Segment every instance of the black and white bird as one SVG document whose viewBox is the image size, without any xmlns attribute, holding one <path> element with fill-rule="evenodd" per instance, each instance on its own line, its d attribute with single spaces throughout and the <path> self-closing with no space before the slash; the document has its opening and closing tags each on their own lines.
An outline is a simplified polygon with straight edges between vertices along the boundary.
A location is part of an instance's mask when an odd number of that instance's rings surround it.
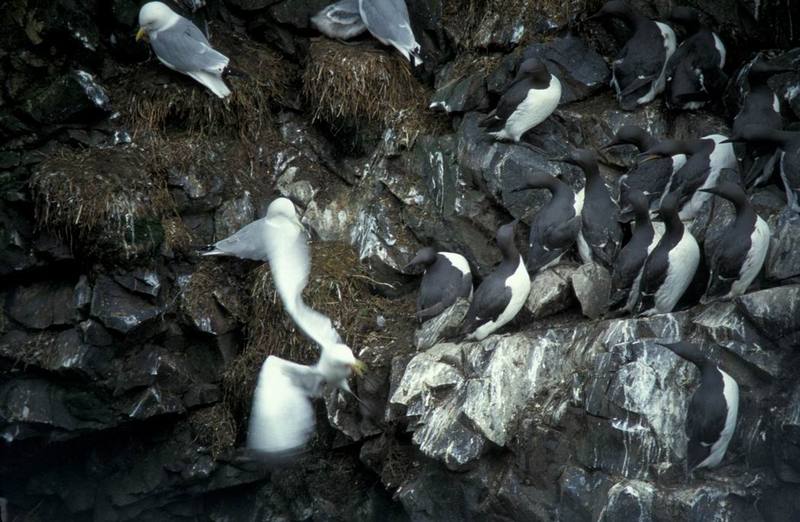
<svg viewBox="0 0 800 522">
<path fill-rule="evenodd" d="M 793 131 L 777 130 L 759 125 L 752 124 L 746 126 L 739 132 L 734 134 L 728 142 L 732 143 L 743 142 L 743 143 L 766 144 L 780 149 L 780 158 L 779 162 L 780 176 L 783 183 L 787 199 L 787 207 L 794 212 L 800 213 L 800 131 Z"/>
<path fill-rule="evenodd" d="M 205 255 L 227 255 L 248 259 L 269 261 L 273 281 L 286 311 L 300 330 L 320 347 L 320 359 L 312 366 L 301 365 L 270 355 L 263 364 L 257 381 L 249 423 L 247 446 L 256 453 L 265 456 L 280 456 L 297 452 L 303 447 L 312 434 L 315 420 L 311 399 L 319 396 L 326 387 L 334 387 L 352 395 L 347 379 L 354 372 L 359 373 L 364 365 L 355 358 L 350 348 L 344 344 L 329 318 L 308 306 L 303 300 L 302 293 L 310 276 L 310 257 L 305 230 L 299 220 L 292 202 L 285 198 L 277 198 L 269 206 L 265 217 L 247 225 L 231 236 L 215 243 Z"/>
<path fill-rule="evenodd" d="M 636 106 L 649 103 L 665 89 L 666 64 L 676 49 L 676 36 L 670 25 L 652 20 L 638 13 L 622 0 L 610 0 L 594 15 L 588 19 L 600 17 L 612 17 L 622 20 L 629 28 L 633 29 L 633 33 L 612 64 L 611 86 L 615 89 L 620 106 L 625 110 L 633 110 Z"/>
<path fill-rule="evenodd" d="M 658 213 L 665 223 L 665 232 L 644 263 L 639 288 L 639 295 L 635 310 L 638 314 L 646 316 L 671 312 L 694 278 L 700 259 L 700 251 L 697 242 L 690 232 L 683 224 L 678 214 L 679 196 L 678 192 L 670 192 L 663 200 Z"/>
<path fill-rule="evenodd" d="M 584 263 L 596 261 L 610 270 L 621 246 L 623 235 L 619 220 L 620 214 L 619 207 L 612 197 L 599 171 L 596 154 L 586 149 L 574 149 L 568 155 L 560 161 L 580 167 L 586 178 L 586 184 L 584 189 L 578 193 L 576 200 L 580 208 L 578 212 L 581 217 L 581 227 L 577 239 L 579 254 Z"/>
<path fill-rule="evenodd" d="M 779 97 L 772 90 L 766 81 L 773 75 L 793 71 L 792 68 L 779 66 L 766 62 L 762 55 L 758 55 L 752 62 L 744 66 L 741 74 L 745 76 L 747 80 L 748 90 L 743 95 L 742 103 L 739 111 L 734 118 L 732 128 L 734 134 L 741 133 L 746 125 L 756 124 L 777 130 L 783 129 L 783 119 L 781 115 L 781 105 Z M 742 176 L 745 186 L 756 186 L 768 180 L 771 176 L 776 166 L 779 154 L 773 147 L 755 144 L 745 144 L 743 152 L 740 157 L 742 165 Z"/>
<path fill-rule="evenodd" d="M 711 361 L 692 343 L 682 341 L 675 343 L 659 343 L 680 357 L 694 364 L 700 371 L 700 384 L 693 393 L 687 412 L 685 431 L 688 438 L 687 453 L 687 463 L 689 472 L 699 468 L 712 468 L 718 466 L 723 459 L 736 427 L 739 404 L 739 386 L 735 380 Z"/>
<path fill-rule="evenodd" d="M 737 183 L 723 182 L 716 186 L 702 190 L 730 201 L 735 207 L 736 215 L 733 221 L 723 232 L 719 240 L 710 247 L 709 241 L 705 243 L 707 257 L 710 261 L 710 275 L 709 284 L 701 302 L 707 302 L 719 298 L 725 299 L 744 294 L 760 271 L 766 258 L 770 240 L 770 230 L 768 224 L 756 213 L 743 189 Z"/>
<path fill-rule="evenodd" d="M 358 0 L 341 0 L 324 8 L 310 19 L 311 23 L 316 29 L 330 38 L 346 40 L 357 36 L 365 32 L 367 28 L 361 17 Z"/>
<path fill-rule="evenodd" d="M 553 176 L 539 173 L 531 173 L 526 178 L 524 185 L 513 190 L 516 192 L 531 189 L 547 189 L 552 197 L 539 211 L 533 218 L 530 225 L 528 252 L 526 264 L 527 270 L 532 274 L 557 264 L 565 253 L 575 244 L 581 225 L 579 209 L 576 208 L 576 195 L 570 186 Z"/>
<path fill-rule="evenodd" d="M 639 295 L 639 286 L 644 265 L 649 254 L 653 251 L 660 239 L 662 232 L 656 230 L 650 220 L 649 203 L 644 194 L 635 188 L 629 192 L 628 200 L 635 218 L 635 224 L 631 238 L 621 250 L 614 262 L 611 279 L 610 309 L 624 305 L 622 310 L 631 311 L 636 303 Z"/>
<path fill-rule="evenodd" d="M 139 12 L 139 29 L 136 36 L 137 42 L 146 34 L 157 59 L 171 69 L 189 76 L 206 87 L 218 97 L 223 98 L 232 93 L 222 78 L 223 73 L 228 65 L 229 58 L 212 48 L 204 33 L 191 21 L 176 13 L 163 2 L 148 2 L 142 6 Z"/>
<path fill-rule="evenodd" d="M 657 210 L 662 196 L 672 177 L 686 162 L 686 157 L 683 153 L 667 157 L 653 159 L 649 161 L 639 162 L 619 179 L 619 197 L 620 205 L 626 205 L 630 203 L 628 196 L 630 190 L 639 190 L 646 197 L 649 207 L 652 211 Z M 622 145 L 634 145 L 641 153 L 658 145 L 659 141 L 642 128 L 634 125 L 626 125 L 619 128 L 614 139 L 602 148 L 606 149 Z M 623 223 L 629 221 L 632 215 L 627 212 L 621 212 L 621 219 Z"/>
<path fill-rule="evenodd" d="M 371 35 L 385 45 L 394 47 L 414 66 L 422 64 L 421 47 L 417 41 L 412 29 L 408 11 L 405 0 L 358 0 L 358 9 L 364 24 Z"/>
<path fill-rule="evenodd" d="M 712 196 L 698 189 L 715 186 L 723 169 L 737 170 L 737 163 L 733 148 L 727 137 L 719 134 L 712 134 L 693 140 L 663 140 L 654 147 L 641 154 L 646 158 L 651 157 L 669 157 L 679 154 L 685 154 L 687 158 L 686 162 L 674 175 L 665 190 L 665 195 L 676 191 L 679 195 L 682 206 L 680 212 L 681 219 L 688 220 L 694 219 L 699 213 L 702 207 Z"/>
<path fill-rule="evenodd" d="M 698 109 L 721 94 L 727 84 L 727 77 L 723 70 L 726 59 L 726 48 L 718 35 L 701 23 L 699 13 L 696 9 L 684 6 L 674 7 L 670 15 L 670 20 L 684 27 L 688 36 L 680 45 L 667 64 L 666 93 L 667 107 L 690 110 Z"/>
<path fill-rule="evenodd" d="M 497 140 L 518 142 L 524 133 L 540 124 L 554 112 L 560 100 L 562 89 L 560 81 L 550 73 L 544 63 L 536 58 L 528 58 L 520 64 L 517 74 L 500 99 L 496 108 L 478 124 L 483 127 Z"/>
<path fill-rule="evenodd" d="M 467 261 L 461 254 L 449 252 L 436 252 L 432 247 L 425 247 L 417 252 L 416 256 L 412 260 L 403 270 L 409 270 L 416 266 L 424 266 L 425 270 L 420 285 L 416 306 L 416 316 L 419 322 L 424 322 L 437 316 L 456 302 L 458 298 L 471 298 L 473 290 L 471 269 Z"/>
<path fill-rule="evenodd" d="M 516 220 L 500 227 L 496 233 L 496 242 L 502 254 L 502 262 L 480 284 L 474 294 L 469 308 L 459 330 L 459 334 L 470 340 L 480 341 L 512 320 L 522 308 L 526 301 L 531 287 L 531 281 L 522 258 L 514 243 L 514 229 Z"/>
</svg>

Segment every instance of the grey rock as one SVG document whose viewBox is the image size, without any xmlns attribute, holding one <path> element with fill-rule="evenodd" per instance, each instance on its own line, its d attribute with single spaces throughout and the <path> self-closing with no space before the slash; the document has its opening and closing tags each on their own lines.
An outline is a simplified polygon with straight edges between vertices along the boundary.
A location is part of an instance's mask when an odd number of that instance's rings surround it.
<svg viewBox="0 0 800 522">
<path fill-rule="evenodd" d="M 429 349 L 446 336 L 448 332 L 453 333 L 461 323 L 469 307 L 469 301 L 460 297 L 455 303 L 446 309 L 439 315 L 425 322 L 415 331 L 414 338 L 414 344 L 418 351 L 423 351 Z"/>
<path fill-rule="evenodd" d="M 110 278 L 106 276 L 101 276 L 96 280 L 91 305 L 91 315 L 108 328 L 124 334 L 128 334 L 144 325 L 157 321 L 161 313 L 160 308 L 146 300 L 129 292 Z"/>
<path fill-rule="evenodd" d="M 484 75 L 480 72 L 469 74 L 452 75 L 453 71 L 453 66 L 445 66 L 437 76 L 436 91 L 430 101 L 430 109 L 441 110 L 447 113 L 461 113 L 471 111 L 483 111 L 489 109 L 489 103 Z"/>
<path fill-rule="evenodd" d="M 532 315 L 534 319 L 541 319 L 563 311 L 567 309 L 575 303 L 572 288 L 572 276 L 576 271 L 574 267 L 562 265 L 547 269 L 536 273 L 532 278 L 531 291 L 527 299 L 525 307 Z"/>
<path fill-rule="evenodd" d="M 246 225 L 255 220 L 255 207 L 249 192 L 245 191 L 241 197 L 223 202 L 215 212 L 214 221 L 214 231 L 215 237 L 222 239 L 230 236 Z"/>
<path fill-rule="evenodd" d="M 92 76 L 84 71 L 74 71 L 55 79 L 46 85 L 27 94 L 21 105 L 26 115 L 37 122 L 45 124 L 55 124 L 73 122 L 85 117 L 98 118 L 109 111 L 109 99 L 104 88 L 97 84 Z"/>
<path fill-rule="evenodd" d="M 91 286 L 86 275 L 81 275 L 74 289 L 74 294 L 75 308 L 80 311 L 87 311 L 88 308 L 91 302 L 92 290 Z"/>
<path fill-rule="evenodd" d="M 791 346 L 800 342 L 800 285 L 792 285 L 755 292 L 737 297 L 735 301 L 737 305 L 746 318 L 758 328 L 763 335 L 782 346 Z"/>
<path fill-rule="evenodd" d="M 772 281 L 795 282 L 800 281 L 800 215 L 787 209 L 777 217 L 773 228 L 774 232 L 767 258 L 765 265 L 765 277 Z"/>
<path fill-rule="evenodd" d="M 571 276 L 572 287 L 581 306 L 582 313 L 587 317 L 594 319 L 601 317 L 608 309 L 609 300 L 611 285 L 611 277 L 607 269 L 596 263 L 587 263 L 578 268 Z"/>
<path fill-rule="evenodd" d="M 161 279 L 159 275 L 156 271 L 144 269 L 137 269 L 131 272 L 115 274 L 113 279 L 119 284 L 131 291 L 143 295 L 153 297 L 157 297 L 161 288 Z"/>
<path fill-rule="evenodd" d="M 653 506 L 654 496 L 658 493 L 653 485 L 646 482 L 633 480 L 616 483 L 608 492 L 608 499 L 599 516 L 599 520 L 605 522 L 620 520 L 636 520 L 642 522 L 650 522 L 654 520 Z"/>
<path fill-rule="evenodd" d="M 26 286 L 17 287 L 16 291 L 10 296 L 7 306 L 7 314 L 16 321 L 30 328 L 43 329 L 53 326 L 66 325 L 71 323 L 76 313 L 74 285 L 67 282 L 42 282 Z"/>
</svg>

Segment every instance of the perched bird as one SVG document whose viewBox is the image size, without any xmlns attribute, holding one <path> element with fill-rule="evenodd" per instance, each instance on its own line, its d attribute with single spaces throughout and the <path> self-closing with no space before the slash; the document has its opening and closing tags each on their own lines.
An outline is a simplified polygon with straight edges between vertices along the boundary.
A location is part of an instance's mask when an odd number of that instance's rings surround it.
<svg viewBox="0 0 800 522">
<path fill-rule="evenodd" d="M 674 31 L 666 24 L 652 20 L 638 13 L 622 0 L 610 0 L 594 15 L 588 19 L 600 17 L 613 17 L 621 20 L 634 31 L 612 64 L 612 74 L 611 85 L 615 90 L 620 106 L 625 110 L 633 110 L 636 106 L 649 103 L 665 89 L 666 64 L 676 49 L 676 39 Z"/>
<path fill-rule="evenodd" d="M 728 298 L 743 294 L 761 270 L 766 257 L 770 239 L 770 230 L 768 224 L 756 213 L 742 188 L 735 183 L 725 182 L 713 187 L 701 190 L 728 200 L 734 205 L 736 213 L 735 219 L 725 230 L 711 252 L 707 251 L 710 262 L 710 274 L 709 285 L 701 302 L 708 302 L 717 298 Z M 707 240 L 705 247 L 710 248 Z"/>
<path fill-rule="evenodd" d="M 410 23 L 409 15 L 405 0 L 358 0 L 358 8 L 363 22 L 370 33 L 383 44 L 393 46 L 407 59 L 415 66 L 423 63 L 420 55 L 421 47 L 417 42 L 412 30 Z"/>
<path fill-rule="evenodd" d="M 767 63 L 760 54 L 749 64 L 744 67 L 742 72 L 746 77 L 749 88 L 743 98 L 741 108 L 734 118 L 732 128 L 734 134 L 741 133 L 746 125 L 757 124 L 780 131 L 783 127 L 780 99 L 768 85 L 767 80 L 774 74 L 793 71 L 792 68 L 778 66 Z M 742 176 L 746 187 L 758 185 L 770 178 L 778 160 L 778 154 L 773 147 L 754 144 L 745 144 L 744 151 L 740 158 L 743 167 Z"/>
<path fill-rule="evenodd" d="M 450 252 L 436 252 L 432 247 L 425 247 L 417 252 L 416 256 L 412 260 L 404 269 L 405 270 L 421 265 L 425 267 L 425 271 L 420 286 L 416 307 L 416 316 L 419 322 L 423 322 L 433 318 L 455 303 L 459 297 L 470 299 L 473 291 L 471 270 L 467 261 L 462 255 Z"/>
<path fill-rule="evenodd" d="M 735 430 L 738 415 L 739 397 L 739 388 L 737 382 L 700 352 L 698 348 L 689 342 L 681 341 L 673 344 L 659 343 L 680 357 L 694 364 L 700 371 L 700 384 L 693 394 L 687 412 L 685 431 L 688 438 L 687 453 L 687 461 L 689 471 L 704 467 L 709 468 L 717 466 L 722 460 Z"/>
<path fill-rule="evenodd" d="M 222 75 L 229 62 L 229 58 L 213 49 L 202 31 L 190 21 L 176 13 L 162 2 L 148 2 L 142 6 L 139 12 L 139 29 L 136 36 L 137 42 L 146 34 L 153 50 L 159 60 L 169 68 L 191 77 L 212 91 L 217 97 L 224 98 L 232 93 L 222 79 Z"/>
<path fill-rule="evenodd" d="M 314 366 L 303 366 L 271 355 L 263 364 L 257 383 L 250 418 L 247 444 L 250 449 L 265 455 L 279 455 L 296 452 L 304 446 L 313 430 L 314 417 L 310 399 L 319 395 L 327 385 L 353 394 L 346 380 L 352 372 L 360 373 L 364 365 L 355 358 L 350 348 L 344 344 L 329 318 L 308 306 L 302 299 L 302 292 L 307 284 L 310 273 L 310 258 L 305 231 L 298 218 L 293 204 L 287 198 L 277 198 L 269 206 L 265 217 L 247 225 L 231 236 L 216 243 L 203 255 L 229 255 L 247 259 L 268 260 L 274 284 L 286 311 L 300 330 L 320 347 L 320 359 Z"/>
<path fill-rule="evenodd" d="M 623 303 L 625 312 L 632 310 L 639 295 L 639 285 L 644 264 L 647 257 L 655 248 L 661 237 L 661 233 L 655 230 L 650 219 L 648 200 L 643 193 L 633 188 L 629 193 L 628 199 L 635 217 L 635 224 L 630 241 L 622 248 L 614 263 L 611 280 L 611 288 L 610 303 L 611 307 L 618 307 Z"/>
<path fill-rule="evenodd" d="M 575 149 L 565 158 L 560 161 L 580 167 L 586 178 L 586 183 L 582 198 L 580 192 L 576 199 L 582 203 L 579 213 L 581 217 L 581 228 L 577 238 L 579 253 L 584 263 L 595 260 L 610 270 L 621 246 L 623 236 L 619 221 L 620 214 L 618 205 L 613 199 L 600 174 L 595 152 L 584 149 Z"/>
<path fill-rule="evenodd" d="M 558 263 L 563 255 L 575 244 L 581 225 L 579 209 L 576 208 L 576 195 L 570 186 L 553 176 L 545 174 L 531 173 L 526 178 L 524 185 L 512 191 L 516 192 L 529 189 L 546 189 L 550 191 L 552 197 L 533 218 L 530 226 L 529 245 L 526 267 L 530 273 L 535 273 Z"/>
<path fill-rule="evenodd" d="M 479 125 L 488 129 L 489 134 L 501 141 L 506 140 L 518 142 L 524 133 L 543 122 L 557 107 L 561 97 L 561 83 L 554 75 L 550 74 L 543 62 L 536 58 L 529 58 L 522 62 L 514 79 L 509 85 L 500 99 L 497 106 Z"/>
<path fill-rule="evenodd" d="M 738 142 L 769 145 L 779 148 L 781 152 L 779 164 L 781 177 L 787 198 L 787 207 L 794 212 L 800 213 L 800 203 L 798 199 L 800 195 L 800 132 L 777 130 L 759 125 L 752 124 L 745 126 L 739 133 L 734 133 L 728 143 L 738 143 Z"/>
<path fill-rule="evenodd" d="M 346 40 L 357 36 L 368 30 L 362 19 L 359 9 L 358 0 L 341 0 L 326 7 L 310 19 L 311 23 L 316 29 L 330 38 Z"/>
<path fill-rule="evenodd" d="M 687 37 L 667 63 L 666 98 L 667 107 L 690 110 L 698 109 L 719 95 L 725 87 L 728 79 L 723 70 L 726 58 L 726 48 L 718 35 L 701 23 L 698 10 L 680 5 L 674 8 L 670 15 L 670 20 L 683 26 L 687 31 Z"/>
<path fill-rule="evenodd" d="M 628 194 L 632 190 L 640 190 L 647 200 L 649 208 L 654 211 L 658 208 L 662 196 L 672 177 L 686 162 L 686 157 L 683 153 L 638 163 L 619 179 L 619 200 L 621 205 L 626 205 L 630 203 Z M 606 149 L 625 144 L 634 145 L 641 153 L 657 146 L 659 141 L 644 130 L 634 125 L 626 125 L 619 128 L 614 139 L 602 148 Z M 621 222 L 628 222 L 632 216 L 624 210 L 621 214 Z"/>
<path fill-rule="evenodd" d="M 670 192 L 662 201 L 659 213 L 665 224 L 665 232 L 655 247 L 647 257 L 642 272 L 638 300 L 635 311 L 641 315 L 649 316 L 654 314 L 671 312 L 692 281 L 698 266 L 700 257 L 699 247 L 695 239 L 681 221 L 678 212 L 679 196 L 678 192 Z"/>
<path fill-rule="evenodd" d="M 641 156 L 646 158 L 653 157 L 669 157 L 679 154 L 685 154 L 687 158 L 686 162 L 673 176 L 671 181 L 665 189 L 665 195 L 674 191 L 679 194 L 682 207 L 680 213 L 681 219 L 688 220 L 697 216 L 704 203 L 710 199 L 711 195 L 705 192 L 700 192 L 699 189 L 715 186 L 723 169 L 729 169 L 736 170 L 737 164 L 732 145 L 728 141 L 727 137 L 719 134 L 711 134 L 698 139 L 682 141 L 678 140 L 664 140 L 654 147 L 647 150 Z"/>
<path fill-rule="evenodd" d="M 464 335 L 466 339 L 480 341 L 512 320 L 525 304 L 531 285 L 530 278 L 521 256 L 514 243 L 514 229 L 516 220 L 500 227 L 496 233 L 496 241 L 503 258 L 500 264 L 481 283 L 476 290 L 469 308 L 459 330 L 459 335 Z"/>
</svg>

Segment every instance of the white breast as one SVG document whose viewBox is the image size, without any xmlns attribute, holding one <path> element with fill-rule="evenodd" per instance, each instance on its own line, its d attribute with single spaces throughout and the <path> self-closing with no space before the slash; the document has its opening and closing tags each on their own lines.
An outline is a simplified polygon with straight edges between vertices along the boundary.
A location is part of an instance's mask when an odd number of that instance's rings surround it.
<svg viewBox="0 0 800 522">
<path fill-rule="evenodd" d="M 770 239 L 770 232 L 769 225 L 761 218 L 757 216 L 754 229 L 750 236 L 751 242 L 751 247 L 740 270 L 740 277 L 732 284 L 729 296 L 743 295 L 752 282 L 757 276 L 763 266 L 768 250 Z"/>
<path fill-rule="evenodd" d="M 722 460 L 735 430 L 738 415 L 739 397 L 739 390 L 738 385 L 734 379 L 721 369 L 717 368 L 723 378 L 723 395 L 728 409 L 724 427 L 719 439 L 712 445 L 710 453 L 708 457 L 700 463 L 697 467 L 716 467 Z"/>
<path fill-rule="evenodd" d="M 472 274 L 468 263 L 462 255 L 454 253 L 448 252 L 439 252 L 439 254 L 443 256 L 457 269 L 465 275 Z"/>
<path fill-rule="evenodd" d="M 779 114 L 781 109 L 780 107 L 780 103 L 779 99 L 777 95 L 773 94 L 773 102 L 772 107 L 775 113 Z"/>
<path fill-rule="evenodd" d="M 718 134 L 704 136 L 702 139 L 713 139 L 716 145 L 709 157 L 709 171 L 705 180 L 700 188 L 703 189 L 716 186 L 718 180 L 722 169 L 732 169 L 736 170 L 738 166 L 732 143 L 720 143 L 728 137 Z M 712 194 L 698 190 L 693 195 L 690 201 L 685 205 L 680 214 L 682 220 L 694 218 L 701 209 L 704 203 L 712 197 Z"/>
<path fill-rule="evenodd" d="M 526 97 L 509 117 L 502 131 L 492 134 L 501 139 L 510 139 L 518 142 L 523 134 L 545 120 L 557 107 L 561 97 L 562 88 L 560 82 L 556 77 L 551 75 L 550 85 L 545 89 L 530 89 Z"/>
<path fill-rule="evenodd" d="M 525 303 L 530 292 L 531 284 L 530 278 L 525 266 L 522 256 L 520 256 L 518 266 L 514 273 L 506 279 L 505 286 L 511 289 L 511 298 L 505 309 L 495 321 L 490 321 L 477 329 L 467 338 L 480 341 L 499 328 L 511 321 L 521 309 Z"/>
<path fill-rule="evenodd" d="M 683 235 L 680 241 L 668 254 L 668 266 L 667 275 L 664 282 L 655 293 L 655 308 L 660 313 L 666 313 L 671 312 L 692 281 L 699 263 L 700 253 L 698 244 L 688 229 L 684 229 Z"/>
<path fill-rule="evenodd" d="M 645 104 L 650 102 L 659 94 L 664 90 L 665 86 L 666 66 L 669 59 L 676 50 L 676 38 L 673 30 L 667 25 L 660 22 L 655 22 L 662 35 L 665 52 L 665 58 L 659 75 L 656 80 L 652 83 L 649 91 L 643 96 L 637 99 L 637 104 Z"/>
<path fill-rule="evenodd" d="M 720 60 L 719 67 L 723 69 L 726 59 L 726 49 L 723 43 L 716 33 L 712 33 L 714 40 L 715 47 L 718 52 L 720 56 Z"/>
</svg>

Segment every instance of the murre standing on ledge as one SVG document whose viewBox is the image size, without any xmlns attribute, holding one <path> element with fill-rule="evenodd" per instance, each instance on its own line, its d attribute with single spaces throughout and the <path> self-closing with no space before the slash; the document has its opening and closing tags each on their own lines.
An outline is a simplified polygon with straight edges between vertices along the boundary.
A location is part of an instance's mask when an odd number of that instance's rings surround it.
<svg viewBox="0 0 800 522">
<path fill-rule="evenodd" d="M 693 394 L 687 412 L 685 431 L 688 438 L 687 453 L 687 466 L 689 472 L 702 467 L 711 468 L 716 467 L 723 459 L 736 427 L 739 403 L 739 387 L 734 379 L 703 355 L 697 347 L 688 342 L 682 341 L 675 343 L 658 343 L 682 358 L 694 364 L 700 371 L 700 384 Z"/>
<path fill-rule="evenodd" d="M 570 186 L 553 176 L 539 173 L 531 173 L 526 177 L 524 185 L 512 191 L 516 192 L 531 189 L 547 189 L 551 194 L 551 198 L 532 219 L 530 227 L 529 246 L 526 264 L 527 270 L 531 273 L 535 273 L 558 263 L 563 255 L 575 244 L 581 225 L 579 212 L 576 208 L 576 195 Z"/>
<path fill-rule="evenodd" d="M 706 251 L 710 264 L 710 277 L 708 287 L 701 301 L 705 303 L 718 298 L 724 299 L 744 294 L 761 269 L 765 260 L 770 240 L 770 230 L 768 224 L 757 215 L 743 189 L 737 183 L 723 182 L 716 186 L 700 190 L 719 196 L 733 203 L 736 213 L 735 219 L 724 231 L 711 252 Z M 708 249 L 709 244 L 707 240 L 705 245 Z"/>
<path fill-rule="evenodd" d="M 705 192 L 699 192 L 698 189 L 715 186 L 723 169 L 737 170 L 737 164 L 732 145 L 728 141 L 727 137 L 719 134 L 712 134 L 699 139 L 682 141 L 678 140 L 664 140 L 654 147 L 641 154 L 647 162 L 647 157 L 662 157 L 673 156 L 677 154 L 687 154 L 687 161 L 674 175 L 665 192 L 665 197 L 667 193 L 677 192 L 680 197 L 681 208 L 680 215 L 681 219 L 686 220 L 694 219 L 701 209 L 704 203 L 710 199 L 711 195 Z"/>
<path fill-rule="evenodd" d="M 728 142 L 733 143 L 739 142 L 768 144 L 781 150 L 780 159 L 780 175 L 784 185 L 787 199 L 787 207 L 794 212 L 800 213 L 800 158 L 800 131 L 786 131 L 773 129 L 759 125 L 752 124 L 744 127 L 739 133 L 735 133 Z"/>
<path fill-rule="evenodd" d="M 450 252 L 437 252 L 431 247 L 425 247 L 417 252 L 416 256 L 406 265 L 405 270 L 421 265 L 426 268 L 420 284 L 418 298 L 416 304 L 416 317 L 419 322 L 424 322 L 440 314 L 446 309 L 455 303 L 459 297 L 470 299 L 473 291 L 471 270 L 467 261 L 462 255 Z"/>
<path fill-rule="evenodd" d="M 643 267 L 639 289 L 639 296 L 635 310 L 638 314 L 646 316 L 671 312 L 692 281 L 698 266 L 700 257 L 699 247 L 695 239 L 681 221 L 678 212 L 679 196 L 678 192 L 670 192 L 662 201 L 659 213 L 665 224 L 665 231 L 658 243 L 648 256 Z"/>
<path fill-rule="evenodd" d="M 726 58 L 726 49 L 719 36 L 701 23 L 699 13 L 696 9 L 680 5 L 671 11 L 669 19 L 687 29 L 687 37 L 680 45 L 667 64 L 666 101 L 669 108 L 692 110 L 698 109 L 721 94 L 727 84 L 728 79 L 723 70 Z"/>
<path fill-rule="evenodd" d="M 734 118 L 732 128 L 734 134 L 741 133 L 746 125 L 756 124 L 780 131 L 783 127 L 780 99 L 769 86 L 767 81 L 772 75 L 795 70 L 791 68 L 778 66 L 766 62 L 762 56 L 758 55 L 752 62 L 744 67 L 742 73 L 746 76 L 749 89 L 743 98 L 741 108 Z M 740 157 L 742 164 L 742 178 L 746 187 L 755 186 L 767 181 L 773 173 L 779 154 L 773 147 L 755 144 L 745 144 L 744 153 Z"/>
<path fill-rule="evenodd" d="M 328 6 L 323 9 L 310 19 L 313 26 L 318 30 L 330 38 L 346 40 L 357 36 L 368 30 L 361 17 L 358 4 L 358 0 L 342 0 Z"/>
<path fill-rule="evenodd" d="M 506 140 L 518 142 L 524 133 L 543 122 L 557 107 L 561 97 L 561 83 L 554 75 L 550 74 L 543 62 L 536 58 L 528 58 L 521 63 L 515 78 L 505 91 L 494 110 L 478 124 L 482 127 L 486 127 L 490 135 L 501 141 Z"/>
<path fill-rule="evenodd" d="M 512 320 L 522 308 L 525 303 L 531 288 L 531 281 L 522 258 L 515 245 L 514 234 L 516 220 L 499 228 L 496 233 L 496 241 L 503 258 L 500 264 L 483 280 L 474 293 L 470 306 L 459 330 L 459 335 L 464 335 L 466 339 L 480 341 Z"/>
<path fill-rule="evenodd" d="M 656 232 L 650 219 L 648 200 L 643 193 L 636 189 L 632 189 L 627 196 L 635 218 L 635 224 L 630 241 L 622 248 L 614 263 L 611 282 L 610 308 L 617 307 L 624 302 L 624 311 L 631 311 L 638 298 L 641 275 L 646 259 L 656 246 L 661 237 L 661 233 Z"/>
<path fill-rule="evenodd" d="M 423 63 L 420 53 L 421 48 L 412 30 L 408 11 L 405 0 L 358 0 L 358 6 L 361 17 L 368 31 L 383 44 L 395 47 L 414 67 Z"/>
<path fill-rule="evenodd" d="M 580 167 L 586 178 L 585 188 L 577 196 L 578 203 L 583 202 L 579 211 L 581 218 L 581 227 L 577 240 L 580 257 L 585 264 L 594 260 L 610 270 L 621 246 L 623 236 L 619 221 L 619 207 L 613 199 L 599 172 L 596 153 L 585 149 L 573 149 L 566 158 L 557 160 Z"/>
<path fill-rule="evenodd" d="M 595 14 L 588 18 L 609 17 L 618 18 L 635 31 L 612 63 L 612 74 L 611 85 L 615 90 L 620 106 L 625 110 L 634 110 L 636 106 L 649 103 L 665 89 L 665 80 L 666 64 L 676 49 L 676 36 L 671 27 L 666 24 L 651 20 L 636 12 L 622 0 L 610 0 Z"/>
<path fill-rule="evenodd" d="M 657 210 L 662 196 L 672 177 L 686 162 L 686 157 L 683 153 L 638 163 L 619 179 L 619 199 L 620 205 L 626 205 L 630 203 L 628 196 L 629 191 L 635 189 L 641 191 L 648 201 L 648 205 L 651 210 Z M 606 149 L 625 144 L 634 145 L 641 153 L 658 145 L 659 141 L 642 128 L 634 125 L 626 125 L 619 128 L 614 139 L 602 148 Z M 621 220 L 626 223 L 633 216 L 625 211 L 621 211 Z"/>
</svg>

